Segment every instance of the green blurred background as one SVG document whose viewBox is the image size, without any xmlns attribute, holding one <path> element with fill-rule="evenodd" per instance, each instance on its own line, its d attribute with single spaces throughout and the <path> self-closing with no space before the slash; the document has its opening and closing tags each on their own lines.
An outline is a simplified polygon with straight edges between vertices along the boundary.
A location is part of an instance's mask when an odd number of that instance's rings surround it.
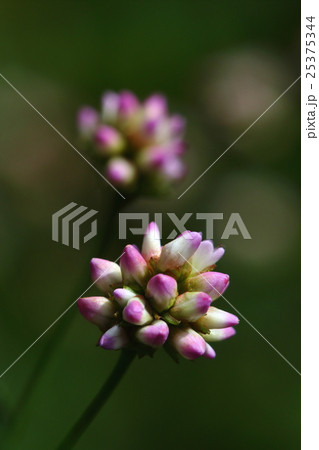
<svg viewBox="0 0 319 450">
<path fill-rule="evenodd" d="M 3 0 L 0 13 L 1 73 L 62 133 L 74 144 L 79 146 L 74 121 L 77 108 L 84 103 L 98 106 L 101 93 L 107 89 L 132 89 L 142 98 L 157 90 L 167 94 L 172 111 L 183 113 L 188 119 L 188 176 L 168 200 L 141 199 L 130 205 L 121 205 L 125 211 L 152 212 L 222 212 L 226 219 L 215 224 L 214 242 L 226 246 L 226 254 L 217 269 L 231 275 L 231 284 L 225 296 L 299 371 L 300 364 L 299 239 L 300 218 L 299 101 L 299 82 L 178 201 L 177 196 L 245 130 L 299 75 L 299 1 L 154 1 L 28 2 Z M 112 191 L 76 153 L 0 78 L 0 161 L 1 303 L 0 328 L 1 372 L 5 370 L 61 313 L 88 286 L 84 275 L 103 235 L 103 216 L 110 214 Z M 198 447 L 219 449 L 298 449 L 300 444 L 299 418 L 299 375 L 242 319 L 235 337 L 216 346 L 217 360 L 182 361 L 178 366 L 162 351 L 157 352 L 153 360 L 146 358 L 135 362 L 117 391 L 78 444 L 76 449 L 181 449 Z M 17 449 L 54 449 L 106 378 L 119 355 L 95 347 L 99 332 L 76 313 L 67 332 L 53 356 L 31 399 L 18 413 L 12 436 L 0 448 Z M 73 201 L 99 211 L 99 234 L 79 251 L 51 241 L 51 214 Z M 0 381 L 0 409 L 3 429 L 46 343 L 56 331 L 54 326 Z M 231 212 L 240 212 L 253 240 L 245 240 L 239 235 L 222 242 L 221 235 Z M 113 241 L 104 257 L 116 260 L 126 242 L 118 240 L 117 222 L 113 224 Z M 204 232 L 204 222 L 191 219 L 188 227 Z M 164 219 L 165 237 L 171 230 L 170 220 Z M 221 298 L 215 306 L 232 311 Z M 140 237 L 127 239 L 140 245 Z"/>
</svg>

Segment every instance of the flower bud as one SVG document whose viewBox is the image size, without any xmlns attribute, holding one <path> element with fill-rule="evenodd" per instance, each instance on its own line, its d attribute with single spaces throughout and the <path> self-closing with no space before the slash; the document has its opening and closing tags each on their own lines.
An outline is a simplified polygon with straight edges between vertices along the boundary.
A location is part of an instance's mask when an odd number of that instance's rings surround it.
<svg viewBox="0 0 319 450">
<path fill-rule="evenodd" d="M 206 292 L 214 300 L 221 296 L 227 288 L 229 284 L 229 276 L 226 274 L 212 271 L 214 272 L 206 272 L 190 278 L 186 281 L 185 285 L 187 290 L 192 291 L 199 291 Z"/>
<path fill-rule="evenodd" d="M 129 342 L 128 337 L 125 330 L 121 327 L 117 325 L 115 325 L 104 333 L 101 338 L 99 342 L 99 345 L 103 348 L 109 350 L 118 350 L 126 346 Z"/>
<path fill-rule="evenodd" d="M 80 133 L 83 137 L 88 138 L 93 134 L 98 124 L 99 118 L 98 114 L 96 110 L 88 106 L 85 106 L 78 111 L 77 118 L 77 125 Z"/>
<path fill-rule="evenodd" d="M 184 154 L 186 150 L 186 144 L 184 141 L 177 139 L 178 140 L 174 140 L 168 145 L 169 153 L 170 153 L 175 156 L 180 156 Z"/>
<path fill-rule="evenodd" d="M 207 312 L 207 314 L 201 317 L 196 323 L 196 324 L 207 329 L 218 328 L 218 329 L 223 328 L 231 327 L 236 325 L 239 323 L 239 319 L 233 314 L 224 311 L 214 307 L 210 307 Z"/>
<path fill-rule="evenodd" d="M 141 296 L 137 296 L 129 300 L 127 304 L 123 310 L 123 319 L 127 322 L 131 323 L 135 325 L 145 325 L 153 320 L 152 316 L 149 314 L 145 307 L 145 302 Z"/>
<path fill-rule="evenodd" d="M 136 181 L 137 177 L 137 171 L 134 165 L 126 159 L 118 157 L 119 158 L 112 158 L 108 163 L 106 167 L 106 176 L 114 185 L 127 187 L 132 185 Z"/>
<path fill-rule="evenodd" d="M 223 256 L 225 252 L 225 249 L 223 247 L 219 247 L 215 249 L 214 252 L 212 260 L 212 264 L 214 264 L 215 265 Z"/>
<path fill-rule="evenodd" d="M 167 159 L 171 156 L 167 148 L 163 146 L 155 146 L 153 147 L 149 147 L 144 149 L 138 154 L 137 159 L 139 166 L 145 170 L 156 169 L 160 169 L 163 165 L 166 159 Z"/>
<path fill-rule="evenodd" d="M 151 324 L 138 329 L 136 336 L 137 339 L 144 344 L 153 347 L 158 347 L 163 345 L 167 339 L 169 334 L 169 328 L 165 321 L 160 320 L 156 320 Z"/>
<path fill-rule="evenodd" d="M 172 156 L 169 158 L 165 159 L 163 163 L 159 169 L 161 174 L 164 175 L 165 179 L 175 181 L 173 180 L 178 180 L 184 177 L 186 173 L 186 167 L 184 163 L 178 157 Z"/>
<path fill-rule="evenodd" d="M 155 120 L 161 118 L 165 116 L 167 112 L 167 105 L 166 98 L 163 96 L 159 94 L 154 94 L 144 101 L 144 109 L 145 115 L 147 120 Z"/>
<path fill-rule="evenodd" d="M 161 250 L 160 230 L 155 222 L 151 222 L 147 227 L 144 235 L 142 247 L 142 254 L 144 258 L 147 263 L 152 258 L 156 258 L 160 256 Z"/>
<path fill-rule="evenodd" d="M 80 298 L 77 302 L 79 310 L 85 319 L 98 326 L 100 329 L 105 330 L 111 319 L 116 311 L 116 306 L 113 302 L 109 300 L 104 297 L 100 297 L 96 297 Z"/>
<path fill-rule="evenodd" d="M 122 276 L 120 267 L 116 263 L 106 260 L 98 258 L 93 258 L 90 263 L 91 273 L 92 279 L 101 291 L 109 293 L 112 293 L 115 288 L 119 287 L 122 283 Z"/>
<path fill-rule="evenodd" d="M 184 138 L 183 134 L 185 122 L 181 116 L 169 114 L 166 99 L 162 94 L 154 94 L 141 103 L 132 91 L 123 91 L 119 93 L 108 91 L 103 94 L 100 113 L 89 107 L 83 109 L 78 116 L 78 125 L 81 133 L 91 145 L 90 146 L 94 153 L 98 154 L 108 162 L 110 157 L 124 154 L 127 161 L 125 167 L 109 163 L 107 167 L 107 176 L 117 187 L 128 187 L 131 192 L 145 188 L 149 192 L 161 194 L 166 193 L 170 185 L 185 175 L 186 167 L 181 158 L 185 148 Z"/>
<path fill-rule="evenodd" d="M 129 284 L 134 281 L 143 286 L 145 284 L 148 273 L 148 268 L 146 262 L 140 253 L 137 248 L 132 245 L 127 245 L 124 250 L 124 254 L 121 256 L 120 263 L 123 279 L 124 284 Z"/>
<path fill-rule="evenodd" d="M 214 342 L 224 340 L 229 338 L 236 334 L 236 333 L 235 329 L 231 327 L 226 327 L 228 328 L 215 329 L 211 329 L 209 334 L 202 334 L 202 337 L 208 342 Z"/>
<path fill-rule="evenodd" d="M 111 154 L 118 153 L 122 151 L 125 145 L 125 142 L 121 134 L 115 129 L 107 125 L 102 125 L 95 131 L 95 142 L 97 147 L 101 153 L 106 155 Z"/>
<path fill-rule="evenodd" d="M 113 293 L 115 299 L 118 304 L 123 308 L 127 305 L 128 301 L 137 295 L 133 290 L 126 288 L 117 288 L 119 289 L 115 289 Z"/>
<path fill-rule="evenodd" d="M 158 129 L 161 123 L 161 119 L 148 119 L 150 120 L 146 120 L 143 125 L 143 131 L 147 138 L 154 138 Z"/>
<path fill-rule="evenodd" d="M 208 359 L 214 359 L 216 356 L 216 354 L 214 350 L 210 345 L 206 343 L 206 350 L 203 356 Z"/>
<path fill-rule="evenodd" d="M 109 91 L 104 94 L 102 98 L 102 120 L 109 122 L 114 122 L 116 119 L 118 114 L 119 104 L 119 95 L 114 92 Z"/>
<path fill-rule="evenodd" d="M 208 270 L 222 257 L 225 252 L 224 248 L 220 247 L 215 250 L 212 241 L 208 240 L 203 240 L 200 245 L 192 257 L 191 261 L 192 267 L 192 272 L 196 275 L 204 270 Z"/>
<path fill-rule="evenodd" d="M 147 171 L 151 170 L 156 171 L 160 174 L 167 180 L 176 180 L 182 178 L 186 172 L 186 167 L 180 158 L 180 153 L 182 150 L 182 145 L 178 143 L 168 146 L 167 145 L 150 147 L 143 150 L 139 153 L 137 160 L 140 167 Z"/>
<path fill-rule="evenodd" d="M 201 240 L 201 233 L 185 231 L 178 237 L 164 246 L 162 249 L 161 255 L 159 261 L 159 268 L 164 271 L 177 268 L 185 264 L 188 259 L 194 254 L 200 244 Z"/>
<path fill-rule="evenodd" d="M 146 294 L 150 299 L 152 306 L 159 312 L 169 309 L 174 303 L 178 293 L 177 287 L 177 283 L 175 279 L 167 275 L 161 274 L 157 274 L 150 279 L 147 285 Z"/>
<path fill-rule="evenodd" d="M 128 91 L 123 91 L 120 93 L 119 100 L 119 113 L 122 118 L 127 118 L 136 112 L 139 108 L 139 103 L 136 97 L 132 92 Z"/>
<path fill-rule="evenodd" d="M 170 314 L 174 317 L 179 320 L 185 320 L 193 322 L 199 319 L 202 315 L 206 313 L 211 303 L 211 297 L 207 294 L 203 292 L 187 292 L 179 296 L 178 296 L 174 306 L 170 310 Z"/>
<path fill-rule="evenodd" d="M 182 356 L 187 359 L 192 360 L 204 355 L 206 351 L 206 343 L 202 337 L 197 333 L 193 330 L 189 328 L 188 329 L 174 328 L 170 334 L 170 341 L 172 345 L 178 353 Z"/>
<path fill-rule="evenodd" d="M 172 115 L 169 120 L 169 124 L 170 130 L 172 135 L 181 135 L 184 131 L 185 126 L 186 122 L 184 118 L 182 116 L 178 115 Z"/>
</svg>

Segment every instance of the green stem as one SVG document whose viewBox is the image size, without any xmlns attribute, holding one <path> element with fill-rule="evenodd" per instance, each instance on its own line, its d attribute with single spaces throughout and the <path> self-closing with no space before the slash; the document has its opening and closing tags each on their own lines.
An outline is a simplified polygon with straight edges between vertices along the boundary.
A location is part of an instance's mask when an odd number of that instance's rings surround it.
<svg viewBox="0 0 319 450">
<path fill-rule="evenodd" d="M 55 327 L 55 329 L 51 331 L 51 335 L 47 339 L 46 343 L 32 371 L 13 411 L 7 421 L 6 427 L 5 440 L 14 428 L 18 419 L 22 414 L 30 399 L 54 352 L 65 335 L 78 309 L 76 308 L 71 309 Z M 96 256 L 101 257 L 108 244 L 114 237 L 112 230 L 114 220 L 123 205 L 123 201 L 116 193 L 107 206 L 107 214 L 104 221 L 104 228 L 102 232 L 102 238 L 96 251 Z M 85 271 L 81 278 L 81 284 L 84 279 L 83 291 L 91 282 L 87 265 Z M 74 299 L 79 295 L 81 290 L 77 286 L 72 297 Z M 66 306 L 70 305 L 70 299 L 68 299 Z"/>
<path fill-rule="evenodd" d="M 91 423 L 105 403 L 111 395 L 131 364 L 135 356 L 135 352 L 124 350 L 122 350 L 120 357 L 118 360 L 116 365 L 105 383 L 81 416 L 71 429 L 62 442 L 58 447 L 58 450 L 69 450 L 74 446 Z"/>
</svg>

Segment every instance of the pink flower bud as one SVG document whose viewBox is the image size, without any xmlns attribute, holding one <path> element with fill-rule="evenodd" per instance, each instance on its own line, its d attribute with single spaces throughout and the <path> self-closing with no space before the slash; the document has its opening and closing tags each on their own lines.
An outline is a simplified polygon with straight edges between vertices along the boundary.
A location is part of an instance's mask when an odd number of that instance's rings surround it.
<svg viewBox="0 0 319 450">
<path fill-rule="evenodd" d="M 141 296 L 137 296 L 130 300 L 129 300 L 127 304 L 123 310 L 123 318 L 126 322 L 131 323 L 135 325 L 144 325 L 152 321 L 153 317 L 149 314 L 145 307 L 145 302 Z"/>
<path fill-rule="evenodd" d="M 119 113 L 122 118 L 126 118 L 130 116 L 136 112 L 139 108 L 139 102 L 136 97 L 132 92 L 128 91 L 123 91 L 120 93 L 119 100 Z"/>
<path fill-rule="evenodd" d="M 214 300 L 221 296 L 227 288 L 229 284 L 229 276 L 226 274 L 212 271 L 214 272 L 206 272 L 190 278 L 186 282 L 186 286 L 187 290 L 192 291 L 199 291 L 206 292 Z"/>
<path fill-rule="evenodd" d="M 86 106 L 81 108 L 78 112 L 77 117 L 77 124 L 80 134 L 85 137 L 90 137 L 94 132 L 98 124 L 99 118 L 98 114 L 96 110 L 88 106 Z"/>
<path fill-rule="evenodd" d="M 98 258 L 93 258 L 90 263 L 91 273 L 92 279 L 102 292 L 112 293 L 115 288 L 121 286 L 122 282 L 122 276 L 120 267 L 116 263 L 106 260 Z"/>
<path fill-rule="evenodd" d="M 216 264 L 223 256 L 225 252 L 225 249 L 223 247 L 219 247 L 215 249 L 214 252 L 212 260 L 212 264 Z"/>
<path fill-rule="evenodd" d="M 115 299 L 118 304 L 123 308 L 127 305 L 128 301 L 137 295 L 135 292 L 130 289 L 126 288 L 117 288 L 119 289 L 115 289 L 113 293 Z"/>
<path fill-rule="evenodd" d="M 99 342 L 99 345 L 103 348 L 109 350 L 118 350 L 124 347 L 128 344 L 129 341 L 127 335 L 125 331 L 121 326 L 115 325 L 104 333 L 101 338 Z"/>
<path fill-rule="evenodd" d="M 160 118 L 158 119 L 150 119 L 145 121 L 143 125 L 143 131 L 146 135 L 146 136 L 150 138 L 151 136 L 153 139 L 161 123 L 161 119 Z"/>
<path fill-rule="evenodd" d="M 235 334 L 234 326 L 238 324 L 238 318 L 234 315 L 210 306 L 212 300 L 224 292 L 229 282 L 228 275 L 216 272 L 205 272 L 194 276 L 191 271 L 190 261 L 191 257 L 199 267 L 211 263 L 214 250 L 211 242 L 205 241 L 198 253 L 194 256 L 201 243 L 201 233 L 186 231 L 162 248 L 159 239 L 160 231 L 154 222 L 148 225 L 144 238 L 142 255 L 136 246 L 128 245 L 124 249 L 119 266 L 115 263 L 94 257 L 91 262 L 92 279 L 107 295 L 99 297 L 82 298 L 78 300 L 78 307 L 83 316 L 101 329 L 104 334 L 99 341 L 102 348 L 115 350 L 127 347 L 141 355 L 152 355 L 157 347 L 165 345 L 165 349 L 171 352 L 172 358 L 178 353 L 187 359 L 195 359 L 201 356 L 210 359 L 215 358 L 215 351 L 207 343 L 226 339 Z M 128 122 L 123 122 L 123 128 L 132 125 Z"/>
<path fill-rule="evenodd" d="M 203 240 L 200 245 L 192 257 L 191 261 L 192 267 L 192 272 L 196 275 L 206 269 L 207 270 L 211 268 L 223 255 L 225 251 L 222 247 L 218 248 L 215 251 L 212 241 L 208 240 Z"/>
<path fill-rule="evenodd" d="M 150 279 L 147 285 L 146 294 L 150 299 L 152 306 L 159 312 L 169 309 L 174 303 L 178 293 L 177 287 L 177 283 L 175 279 L 167 275 L 161 274 L 157 274 Z"/>
<path fill-rule="evenodd" d="M 215 329 L 211 329 L 209 334 L 204 334 L 202 335 L 206 342 L 215 342 L 227 339 L 235 335 L 236 334 L 236 330 L 231 327 L 227 327 L 229 328 Z"/>
<path fill-rule="evenodd" d="M 144 111 L 145 115 L 148 120 L 155 120 L 164 117 L 167 112 L 167 103 L 165 97 L 159 94 L 154 94 L 144 101 Z"/>
<path fill-rule="evenodd" d="M 108 160 L 110 156 L 125 155 L 127 162 L 126 166 L 113 163 L 107 164 L 107 178 L 115 185 L 122 187 L 129 187 L 132 192 L 147 184 L 146 191 L 160 194 L 166 191 L 176 180 L 180 180 L 186 174 L 186 167 L 181 158 L 185 148 L 183 133 L 185 124 L 184 118 L 178 115 L 169 116 L 166 98 L 158 93 L 151 95 L 142 104 L 132 91 L 125 90 L 119 93 L 109 91 L 104 93 L 101 100 L 101 111 L 97 112 L 93 108 L 85 107 L 78 113 L 78 125 L 80 132 L 93 146 L 93 151 Z"/>
<path fill-rule="evenodd" d="M 216 354 L 214 350 L 210 345 L 206 343 L 206 350 L 203 356 L 208 359 L 214 359 L 216 356 Z"/>
<path fill-rule="evenodd" d="M 172 135 L 179 135 L 183 133 L 185 128 L 186 122 L 184 118 L 182 116 L 178 115 L 172 115 L 169 120 L 169 124 L 170 130 Z"/>
<path fill-rule="evenodd" d="M 171 157 L 166 159 L 161 166 L 160 169 L 161 174 L 164 175 L 165 179 L 175 181 L 173 180 L 178 180 L 184 177 L 186 173 L 186 167 L 184 163 L 177 157 L 173 156 Z"/>
<path fill-rule="evenodd" d="M 187 147 L 185 142 L 179 139 L 175 140 L 172 141 L 168 146 L 170 154 L 176 156 L 180 156 L 184 154 L 186 150 L 186 146 Z"/>
<path fill-rule="evenodd" d="M 184 142 L 178 140 L 170 143 L 166 143 L 165 145 L 157 146 L 150 147 L 146 149 L 144 157 L 144 161 L 147 166 L 160 168 L 172 161 L 172 159 L 183 154 L 185 150 L 185 146 Z"/>
<path fill-rule="evenodd" d="M 106 167 L 106 176 L 114 185 L 126 187 L 131 186 L 136 181 L 137 177 L 137 172 L 135 166 L 130 162 L 124 158 L 117 157 L 119 158 L 112 158 L 108 163 Z"/>
<path fill-rule="evenodd" d="M 120 133 L 115 129 L 107 125 L 102 125 L 95 131 L 95 142 L 97 147 L 101 153 L 106 155 L 111 154 L 118 153 L 122 151 L 125 145 L 124 139 Z"/>
<path fill-rule="evenodd" d="M 149 262 L 151 258 L 156 258 L 160 256 L 161 250 L 160 230 L 155 222 L 151 222 L 147 227 L 144 235 L 142 247 L 142 254 L 145 260 Z"/>
<path fill-rule="evenodd" d="M 184 147 L 180 141 L 174 143 L 157 146 L 148 147 L 139 152 L 137 159 L 138 165 L 145 171 L 153 171 L 159 173 L 163 179 L 167 181 L 181 179 L 186 173 L 186 165 L 181 161 L 180 156 L 184 149 Z"/>
<path fill-rule="evenodd" d="M 153 347 L 159 347 L 163 345 L 167 339 L 169 334 L 169 328 L 165 321 L 160 320 L 156 320 L 151 324 L 138 329 L 136 336 L 137 339 L 144 344 Z"/>
<path fill-rule="evenodd" d="M 78 307 L 81 313 L 85 319 L 98 326 L 100 329 L 105 330 L 107 327 L 111 319 L 116 311 L 116 306 L 113 302 L 109 300 L 104 297 L 90 297 L 86 298 L 81 298 L 77 300 Z"/>
<path fill-rule="evenodd" d="M 167 159 L 171 156 L 168 149 L 164 146 L 156 146 L 154 147 L 149 147 L 141 151 L 138 156 L 138 162 L 141 167 L 145 169 L 160 169 L 164 164 Z"/>
<path fill-rule="evenodd" d="M 148 269 L 147 264 L 137 248 L 132 245 L 127 245 L 124 250 L 124 254 L 121 256 L 120 263 L 123 279 L 124 284 L 129 285 L 132 281 L 134 284 L 134 281 L 143 286 L 145 284 L 148 273 Z"/>
<path fill-rule="evenodd" d="M 102 97 L 102 119 L 105 121 L 110 122 L 114 122 L 116 119 L 118 114 L 119 104 L 119 95 L 114 92 L 109 91 L 105 93 Z"/>
<path fill-rule="evenodd" d="M 159 268 L 164 271 L 180 267 L 185 264 L 188 259 L 194 254 L 200 244 L 201 240 L 201 233 L 185 231 L 178 237 L 164 246 L 162 250 L 159 262 Z"/>
<path fill-rule="evenodd" d="M 239 319 L 235 315 L 216 308 L 214 307 L 210 307 L 207 312 L 207 314 L 201 317 L 196 323 L 201 326 L 208 329 L 217 328 L 225 328 L 234 326 L 239 323 Z"/>
<path fill-rule="evenodd" d="M 178 296 L 174 306 L 170 310 L 170 314 L 174 317 L 179 320 L 186 320 L 190 322 L 193 322 L 197 320 L 204 314 L 207 312 L 212 300 L 209 295 L 203 292 L 187 292 L 179 296 Z"/>
<path fill-rule="evenodd" d="M 170 341 L 172 345 L 178 353 L 182 356 L 187 359 L 192 360 L 204 355 L 206 351 L 206 343 L 200 335 L 190 328 L 186 329 L 174 328 L 170 334 Z"/>
</svg>

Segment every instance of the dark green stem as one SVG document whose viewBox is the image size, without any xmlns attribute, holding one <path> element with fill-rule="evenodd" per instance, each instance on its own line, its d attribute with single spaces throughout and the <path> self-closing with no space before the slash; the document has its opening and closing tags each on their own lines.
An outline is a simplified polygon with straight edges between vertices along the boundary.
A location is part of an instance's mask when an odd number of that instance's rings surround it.
<svg viewBox="0 0 319 450">
<path fill-rule="evenodd" d="M 131 351 L 123 350 L 118 360 L 116 365 L 105 383 L 81 416 L 71 429 L 63 441 L 58 447 L 58 450 L 69 450 L 74 446 L 94 419 L 100 410 L 109 398 L 124 375 L 135 357 L 135 353 Z"/>
<path fill-rule="evenodd" d="M 78 309 L 74 307 L 64 316 L 51 332 L 35 365 L 18 400 L 18 401 L 6 424 L 6 437 L 12 431 L 18 418 L 22 414 L 32 395 L 54 352 L 65 335 Z M 114 238 L 114 234 L 111 232 L 114 226 L 114 220 L 121 208 L 128 203 L 120 198 L 116 192 L 107 207 L 107 213 L 103 220 L 105 228 L 101 230 L 102 236 L 94 256 L 99 257 L 104 253 L 109 242 Z M 81 277 L 82 291 L 91 284 L 89 269 L 86 265 L 85 272 Z M 72 297 L 74 302 L 77 296 L 81 294 L 81 289 L 77 286 Z M 69 306 L 70 300 L 68 297 L 68 302 L 65 306 Z"/>
</svg>

